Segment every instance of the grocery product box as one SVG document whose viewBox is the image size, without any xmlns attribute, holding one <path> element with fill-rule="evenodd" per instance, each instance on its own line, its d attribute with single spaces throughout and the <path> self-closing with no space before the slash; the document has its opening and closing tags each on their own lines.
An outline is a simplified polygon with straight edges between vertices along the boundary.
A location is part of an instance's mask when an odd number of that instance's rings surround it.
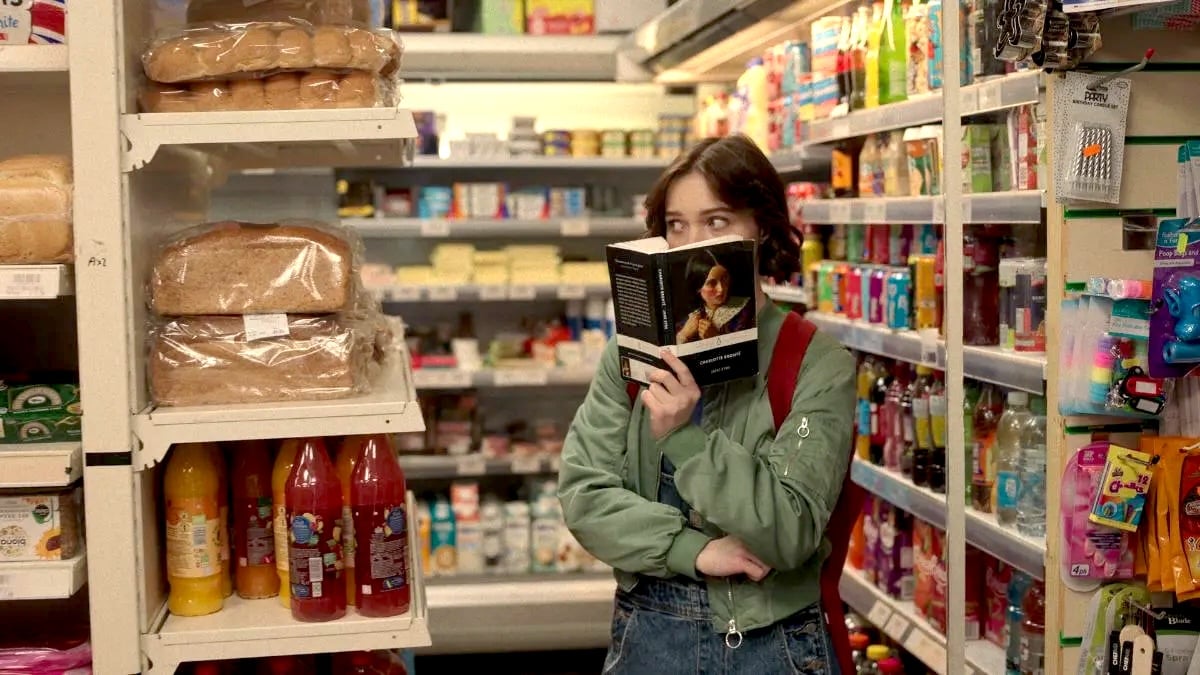
<svg viewBox="0 0 1200 675">
<path fill-rule="evenodd" d="M 30 0 L 23 2 L 0 2 L 0 45 L 53 44 L 66 44 L 65 26 L 67 6 L 66 0 Z"/>
<path fill-rule="evenodd" d="M 0 382 L 0 443 L 60 442 L 80 440 L 82 411 L 78 386 L 69 384 L 27 385 L 17 386 Z"/>
<path fill-rule="evenodd" d="M 593 0 L 525 0 L 526 32 L 532 35 L 580 35 L 593 34 L 595 30 L 595 4 Z"/>
<path fill-rule="evenodd" d="M 44 560 L 63 560 L 73 558 L 78 551 L 82 542 L 82 490 L 78 488 L 69 488 L 63 491 L 36 494 L 0 495 L 0 563 L 5 562 Z"/>
</svg>

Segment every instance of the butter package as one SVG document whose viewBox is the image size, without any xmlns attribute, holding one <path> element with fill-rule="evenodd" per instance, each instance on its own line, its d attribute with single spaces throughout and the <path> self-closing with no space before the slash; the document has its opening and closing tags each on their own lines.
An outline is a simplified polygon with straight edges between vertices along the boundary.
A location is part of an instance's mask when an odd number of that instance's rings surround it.
<svg viewBox="0 0 1200 675">
<path fill-rule="evenodd" d="M 27 385 L 17 386 L 0 383 L 0 443 L 62 442 L 79 441 L 81 437 L 81 419 L 82 411 L 78 386 L 71 384 Z"/>
<path fill-rule="evenodd" d="M 75 487 L 56 492 L 0 496 L 0 562 L 72 559 L 79 551 L 82 544 L 82 489 Z"/>
</svg>

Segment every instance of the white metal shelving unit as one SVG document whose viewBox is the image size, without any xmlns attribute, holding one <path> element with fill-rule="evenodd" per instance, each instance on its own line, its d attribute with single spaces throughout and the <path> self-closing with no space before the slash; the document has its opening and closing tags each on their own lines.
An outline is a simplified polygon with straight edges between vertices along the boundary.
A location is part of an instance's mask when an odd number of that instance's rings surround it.
<svg viewBox="0 0 1200 675">
<path fill-rule="evenodd" d="M 570 386 L 583 387 L 589 385 L 595 374 L 595 369 L 591 367 L 581 367 L 575 368 L 559 367 L 557 368 L 531 368 L 491 369 L 472 371 L 458 369 L 422 368 L 415 371 L 414 376 L 416 388 L 421 391 L 436 390 L 455 390 L 471 388 L 520 388 L 554 386 Z"/>
<path fill-rule="evenodd" d="M 803 222 L 815 224 L 907 224 L 944 223 L 945 215 L 941 200 L 937 197 L 902 197 L 892 198 L 881 197 L 875 198 L 841 199 L 805 201 L 800 204 L 800 216 Z M 992 223 L 1037 224 L 1042 222 L 1043 191 L 1031 190 L 972 194 L 963 195 L 962 203 L 964 223 Z"/>
<path fill-rule="evenodd" d="M 608 297 L 611 293 L 609 286 L 573 284 L 553 285 L 486 285 L 465 284 L 461 285 L 421 286 L 407 286 L 401 285 L 371 288 L 371 292 L 383 302 L 396 303 L 497 302 L 551 300 L 580 300 L 592 297 Z"/>
<path fill-rule="evenodd" d="M 367 239 L 408 238 L 416 237 L 437 239 L 450 238 L 498 238 L 593 237 L 607 239 L 633 238 L 645 231 L 644 223 L 632 217 L 590 217 L 530 220 L 510 219 L 444 219 L 379 217 L 375 218 L 343 219 L 342 224 L 353 228 Z"/>
</svg>

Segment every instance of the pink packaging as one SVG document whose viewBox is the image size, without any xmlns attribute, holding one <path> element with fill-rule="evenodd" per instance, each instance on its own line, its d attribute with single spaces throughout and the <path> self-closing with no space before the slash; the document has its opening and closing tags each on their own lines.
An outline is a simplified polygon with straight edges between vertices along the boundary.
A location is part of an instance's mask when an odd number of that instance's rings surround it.
<svg viewBox="0 0 1200 675">
<path fill-rule="evenodd" d="M 1065 585 L 1075 591 L 1086 592 L 1096 589 L 1104 582 L 1133 578 L 1134 552 L 1130 543 L 1130 534 L 1115 528 L 1093 523 L 1088 518 L 1103 476 L 1110 444 L 1102 441 L 1092 443 L 1078 450 L 1069 460 L 1060 485 L 1061 541 L 1061 574 Z"/>
<path fill-rule="evenodd" d="M 1007 600 L 1008 587 L 1012 579 L 1013 568 L 1005 563 L 992 558 L 987 565 L 985 587 L 984 638 L 989 641 L 1001 647 L 1006 647 L 1008 643 L 1007 629 L 1009 624 L 1006 620 L 1008 608 Z"/>
<path fill-rule="evenodd" d="M 913 573 L 912 516 L 906 512 L 887 504 L 886 511 L 879 528 L 879 570 L 876 585 L 890 597 L 904 601 L 911 601 L 914 595 L 915 583 Z"/>
<path fill-rule="evenodd" d="M 888 271 L 883 267 L 876 267 L 871 272 L 869 287 L 869 297 L 867 301 L 867 317 L 870 324 L 883 324 L 885 312 L 885 290 Z"/>
<path fill-rule="evenodd" d="M 968 545 L 966 549 L 965 562 L 965 604 L 964 608 L 965 622 L 965 639 L 969 641 L 982 639 L 982 627 L 985 620 L 986 572 L 988 565 L 987 555 L 980 551 Z"/>
<path fill-rule="evenodd" d="M 866 580 L 874 586 L 878 577 L 877 573 L 879 564 L 879 533 L 880 517 L 879 508 L 883 501 L 869 494 L 864 501 L 863 524 L 863 529 L 865 544 L 865 553 L 862 573 Z"/>
</svg>

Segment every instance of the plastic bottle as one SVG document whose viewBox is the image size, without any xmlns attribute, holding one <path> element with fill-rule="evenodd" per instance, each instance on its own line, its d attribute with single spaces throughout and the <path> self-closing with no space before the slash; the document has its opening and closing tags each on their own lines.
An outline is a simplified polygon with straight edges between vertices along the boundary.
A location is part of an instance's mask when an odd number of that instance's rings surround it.
<svg viewBox="0 0 1200 675">
<path fill-rule="evenodd" d="M 908 45 L 903 4 L 898 0 L 884 0 L 884 21 L 880 46 L 880 103 L 884 105 L 907 100 L 907 75 Z"/>
<path fill-rule="evenodd" d="M 940 494 L 944 494 L 946 490 L 946 443 L 948 419 L 947 420 L 948 402 L 942 373 L 938 372 L 934 376 L 929 395 L 930 431 L 932 447 L 929 464 L 928 477 L 928 487 L 933 491 Z"/>
<path fill-rule="evenodd" d="M 911 477 L 916 446 L 915 417 L 914 400 L 917 395 L 917 377 L 913 367 L 909 365 L 903 368 L 904 380 L 900 403 L 901 442 L 902 442 L 900 463 L 902 473 Z"/>
<path fill-rule="evenodd" d="M 1007 405 L 1000 419 L 997 431 L 995 459 L 996 482 L 994 502 L 998 521 L 1002 526 L 1015 527 L 1021 488 L 1020 477 L 1021 438 L 1024 427 L 1031 417 L 1029 406 L 1029 397 L 1025 392 L 1015 391 L 1007 394 Z"/>
<path fill-rule="evenodd" d="M 995 456 L 999 421 L 1002 411 L 1002 398 L 992 385 L 984 385 L 978 402 L 975 407 L 973 423 L 972 468 L 972 507 L 987 514 L 994 512 L 994 497 L 996 469 Z"/>
<path fill-rule="evenodd" d="M 850 39 L 848 68 L 850 72 L 850 86 L 849 107 L 851 111 L 865 108 L 866 80 L 866 61 L 867 41 L 870 17 L 870 9 L 863 5 L 855 13 L 853 18 Z"/>
<path fill-rule="evenodd" d="M 302 441 L 286 485 L 287 520 L 288 528 L 289 581 L 291 586 L 291 611 L 294 619 L 309 622 L 334 620 L 346 614 L 346 593 L 340 524 L 342 513 L 341 492 L 335 468 L 321 438 L 311 438 Z"/>
<path fill-rule="evenodd" d="M 901 400 L 907 383 L 905 377 L 905 367 L 899 363 L 893 363 L 881 418 L 885 433 L 884 464 L 885 468 L 895 471 L 899 471 L 901 467 L 901 455 L 903 451 L 904 439 L 903 422 L 901 408 Z"/>
<path fill-rule="evenodd" d="M 875 193 L 875 177 L 877 171 L 881 172 L 882 158 L 880 154 L 877 140 L 875 135 L 867 135 L 858 159 L 858 193 L 860 197 L 880 196 Z M 853 228 L 853 231 L 861 232 L 861 228 Z"/>
<path fill-rule="evenodd" d="M 738 79 L 738 89 L 744 93 L 746 104 L 743 132 L 765 152 L 768 150 L 769 107 L 767 73 L 762 57 L 755 57 L 749 61 L 746 71 Z"/>
<path fill-rule="evenodd" d="M 802 262 L 804 274 L 808 275 L 814 266 L 818 264 L 824 257 L 824 247 L 821 241 L 819 234 L 814 226 L 805 224 L 803 231 L 803 241 L 801 245 Z"/>
<path fill-rule="evenodd" d="M 999 239 L 966 231 L 963 240 L 963 340 L 965 345 L 993 346 L 1000 344 L 999 323 Z"/>
<path fill-rule="evenodd" d="M 274 515 L 273 521 L 276 569 L 277 575 L 280 579 L 279 600 L 284 607 L 290 607 L 289 560 L 288 552 L 289 530 L 287 518 L 286 486 L 302 439 L 290 438 L 282 442 L 274 463 L 271 480 Z"/>
<path fill-rule="evenodd" d="M 882 13 L 883 9 L 883 2 L 874 2 L 871 9 L 871 17 L 867 37 L 867 43 L 864 58 L 864 107 L 869 108 L 879 107 L 880 101 L 880 47 L 884 25 Z"/>
<path fill-rule="evenodd" d="M 1022 601 L 1032 581 L 1030 577 L 1019 571 L 1014 570 L 1007 592 L 1007 620 L 1005 640 L 1006 662 L 1006 675 L 1020 675 L 1021 643 L 1021 627 L 1024 620 Z"/>
<path fill-rule="evenodd" d="M 1044 675 L 1045 621 L 1045 595 L 1043 582 L 1034 579 L 1021 605 L 1024 616 L 1021 626 L 1020 661 L 1020 675 Z"/>
<path fill-rule="evenodd" d="M 888 429 L 885 421 L 884 408 L 887 401 L 888 389 L 892 379 L 885 365 L 881 364 L 876 365 L 870 403 L 871 421 L 870 461 L 877 465 L 884 465 L 885 446 L 887 445 L 887 435 Z"/>
<path fill-rule="evenodd" d="M 348 436 L 339 447 L 335 463 L 342 499 L 342 519 L 341 524 L 343 552 L 345 563 L 344 572 L 347 590 L 346 597 L 348 605 L 353 606 L 356 601 L 356 560 L 355 551 L 356 541 L 352 510 L 351 486 L 356 461 L 363 449 L 366 436 Z"/>
<path fill-rule="evenodd" d="M 971 504 L 973 491 L 972 479 L 974 474 L 974 416 L 982 390 L 978 384 L 972 381 L 966 381 L 964 385 L 964 405 L 963 409 L 964 421 L 964 448 L 966 453 L 965 462 L 965 504 Z"/>
<path fill-rule="evenodd" d="M 863 356 L 858 366 L 856 383 L 857 387 L 857 423 L 856 454 L 860 459 L 869 460 L 871 456 L 870 451 L 872 430 L 871 394 L 874 381 L 875 365 L 874 359 L 868 356 Z"/>
<path fill-rule="evenodd" d="M 869 670 L 866 672 L 874 674 L 879 672 L 879 663 L 891 657 L 891 649 L 885 645 L 879 644 L 875 644 L 867 647 L 867 656 L 869 664 Z"/>
<path fill-rule="evenodd" d="M 931 413 L 932 396 L 934 385 L 932 371 L 928 366 L 921 365 L 916 368 L 916 378 L 912 387 L 912 418 L 915 441 L 913 446 L 911 475 L 915 485 L 929 487 L 930 469 L 933 451 Z"/>
<path fill-rule="evenodd" d="M 853 31 L 853 17 L 842 17 L 838 34 L 836 65 L 836 72 L 838 87 L 838 97 L 837 106 L 843 113 L 849 109 L 849 103 L 852 92 L 851 39 Z"/>
<path fill-rule="evenodd" d="M 233 507 L 234 514 L 232 532 L 235 567 L 235 584 L 238 595 L 243 598 L 254 599 L 274 597 L 279 593 L 280 580 L 276 572 L 271 483 L 272 462 L 269 445 L 264 441 L 244 441 L 235 446 L 232 471 Z"/>
<path fill-rule="evenodd" d="M 1022 428 L 1021 443 L 1021 454 L 1019 467 L 1021 488 L 1017 512 L 1017 528 L 1020 533 L 1033 537 L 1044 537 L 1046 528 L 1046 507 L 1047 423 L 1045 398 L 1035 396 L 1031 405 L 1031 415 Z"/>
<path fill-rule="evenodd" d="M 219 471 L 208 444 L 181 444 L 174 447 L 165 470 L 164 481 L 164 495 L 166 503 L 166 541 L 167 575 L 170 586 L 168 609 L 177 616 L 199 616 L 213 613 L 222 609 L 225 596 L 222 591 L 219 541 Z"/>
<path fill-rule="evenodd" d="M 355 590 L 358 613 L 370 617 L 396 616 L 408 611 L 410 603 L 408 520 L 405 476 L 387 434 L 368 437 L 363 444 L 351 483 L 351 501 L 357 542 L 356 549 L 358 569 L 362 570 Z"/>
<path fill-rule="evenodd" d="M 224 597 L 231 597 L 234 589 L 230 547 L 231 541 L 229 525 L 229 505 L 230 491 L 229 470 L 225 456 L 219 445 L 206 442 L 205 446 L 210 453 L 214 464 L 217 468 L 219 485 L 218 492 L 218 509 L 219 513 L 218 534 L 218 545 L 220 553 L 221 575 L 221 589 Z"/>
</svg>

